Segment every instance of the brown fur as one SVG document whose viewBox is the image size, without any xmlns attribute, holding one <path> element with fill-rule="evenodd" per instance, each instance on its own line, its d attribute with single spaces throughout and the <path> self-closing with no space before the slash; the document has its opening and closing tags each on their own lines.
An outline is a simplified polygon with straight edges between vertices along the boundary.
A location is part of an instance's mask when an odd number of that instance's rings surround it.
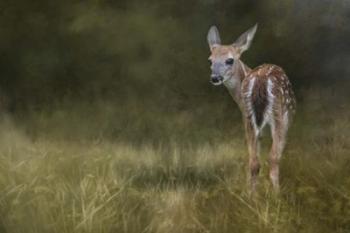
<svg viewBox="0 0 350 233">
<path fill-rule="evenodd" d="M 225 59 L 227 58 L 229 53 L 231 53 L 235 59 L 238 59 L 240 54 L 239 55 L 239 50 L 233 46 L 229 45 L 222 45 L 220 46 L 216 46 L 211 49 L 211 57 L 210 55 L 209 59 L 215 59 L 219 58 L 221 59 Z"/>
</svg>

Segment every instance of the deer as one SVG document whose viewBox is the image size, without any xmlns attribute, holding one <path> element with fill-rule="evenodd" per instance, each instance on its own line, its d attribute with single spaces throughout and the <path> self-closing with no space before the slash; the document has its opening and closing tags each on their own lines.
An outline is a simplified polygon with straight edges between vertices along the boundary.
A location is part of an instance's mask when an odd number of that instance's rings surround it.
<svg viewBox="0 0 350 233">
<path fill-rule="evenodd" d="M 260 167 L 260 140 L 263 130 L 266 125 L 270 126 L 272 142 L 269 157 L 269 177 L 271 181 L 273 189 L 278 193 L 280 189 L 279 178 L 279 166 L 286 141 L 287 132 L 292 122 L 296 107 L 296 101 L 292 86 L 286 74 L 282 68 L 273 64 L 263 64 L 255 68 L 251 69 L 240 59 L 243 53 L 249 49 L 253 39 L 257 30 L 257 23 L 254 26 L 242 34 L 232 44 L 222 45 L 219 32 L 216 26 L 210 27 L 207 38 L 211 54 L 210 53 L 209 59 L 211 71 L 210 82 L 216 86 L 224 85 L 238 106 L 242 114 L 245 132 L 245 137 L 248 148 L 249 159 L 248 180 L 251 192 L 255 194 Z"/>
</svg>

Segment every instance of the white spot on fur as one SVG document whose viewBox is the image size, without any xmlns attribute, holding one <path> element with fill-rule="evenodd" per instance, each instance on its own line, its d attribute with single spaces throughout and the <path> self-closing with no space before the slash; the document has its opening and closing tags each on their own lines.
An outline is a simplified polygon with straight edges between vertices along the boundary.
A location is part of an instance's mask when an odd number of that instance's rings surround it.
<svg viewBox="0 0 350 233">
<path fill-rule="evenodd" d="M 268 71 L 267 74 L 268 75 L 272 74 L 271 73 L 274 68 L 274 66 L 271 66 Z"/>
</svg>

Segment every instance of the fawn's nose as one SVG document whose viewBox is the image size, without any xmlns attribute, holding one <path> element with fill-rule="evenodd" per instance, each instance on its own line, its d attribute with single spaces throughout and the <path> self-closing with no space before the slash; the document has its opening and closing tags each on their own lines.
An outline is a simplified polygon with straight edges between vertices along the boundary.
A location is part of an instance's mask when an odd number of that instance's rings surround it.
<svg viewBox="0 0 350 233">
<path fill-rule="evenodd" d="M 218 83 L 223 80 L 223 77 L 219 75 L 211 75 L 211 82 L 214 83 Z"/>
</svg>

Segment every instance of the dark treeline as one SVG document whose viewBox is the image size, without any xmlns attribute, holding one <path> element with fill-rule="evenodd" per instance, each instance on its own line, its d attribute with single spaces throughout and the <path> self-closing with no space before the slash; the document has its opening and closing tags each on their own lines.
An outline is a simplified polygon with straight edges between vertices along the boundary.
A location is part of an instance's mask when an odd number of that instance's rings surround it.
<svg viewBox="0 0 350 233">
<path fill-rule="evenodd" d="M 211 118 L 213 114 L 228 113 L 227 118 L 236 111 L 229 96 L 223 87 L 217 88 L 209 84 L 209 66 L 207 60 L 209 53 L 206 37 L 207 31 L 213 23 L 219 27 L 224 43 L 231 43 L 243 32 L 257 22 L 259 26 L 253 45 L 250 50 L 244 54 L 242 60 L 252 67 L 264 63 L 276 63 L 284 68 L 295 86 L 299 104 L 303 101 L 302 89 L 313 87 L 343 87 L 349 84 L 350 38 L 350 5 L 349 1 L 312 0 L 308 1 L 296 0 L 277 1 L 271 0 L 258 1 L 250 0 L 223 1 L 219 0 L 140 1 L 136 0 L 47 1 L 3 0 L 0 4 L 0 84 L 2 102 L 10 112 L 25 112 L 29 110 L 50 109 L 60 103 L 90 103 L 98 101 L 107 101 L 117 108 L 132 106 L 124 111 L 129 119 L 136 118 L 145 111 L 157 112 L 194 114 L 193 119 L 206 117 Z M 224 106 L 222 111 L 209 111 L 219 103 Z M 133 108 L 139 109 L 131 113 Z"/>
</svg>

